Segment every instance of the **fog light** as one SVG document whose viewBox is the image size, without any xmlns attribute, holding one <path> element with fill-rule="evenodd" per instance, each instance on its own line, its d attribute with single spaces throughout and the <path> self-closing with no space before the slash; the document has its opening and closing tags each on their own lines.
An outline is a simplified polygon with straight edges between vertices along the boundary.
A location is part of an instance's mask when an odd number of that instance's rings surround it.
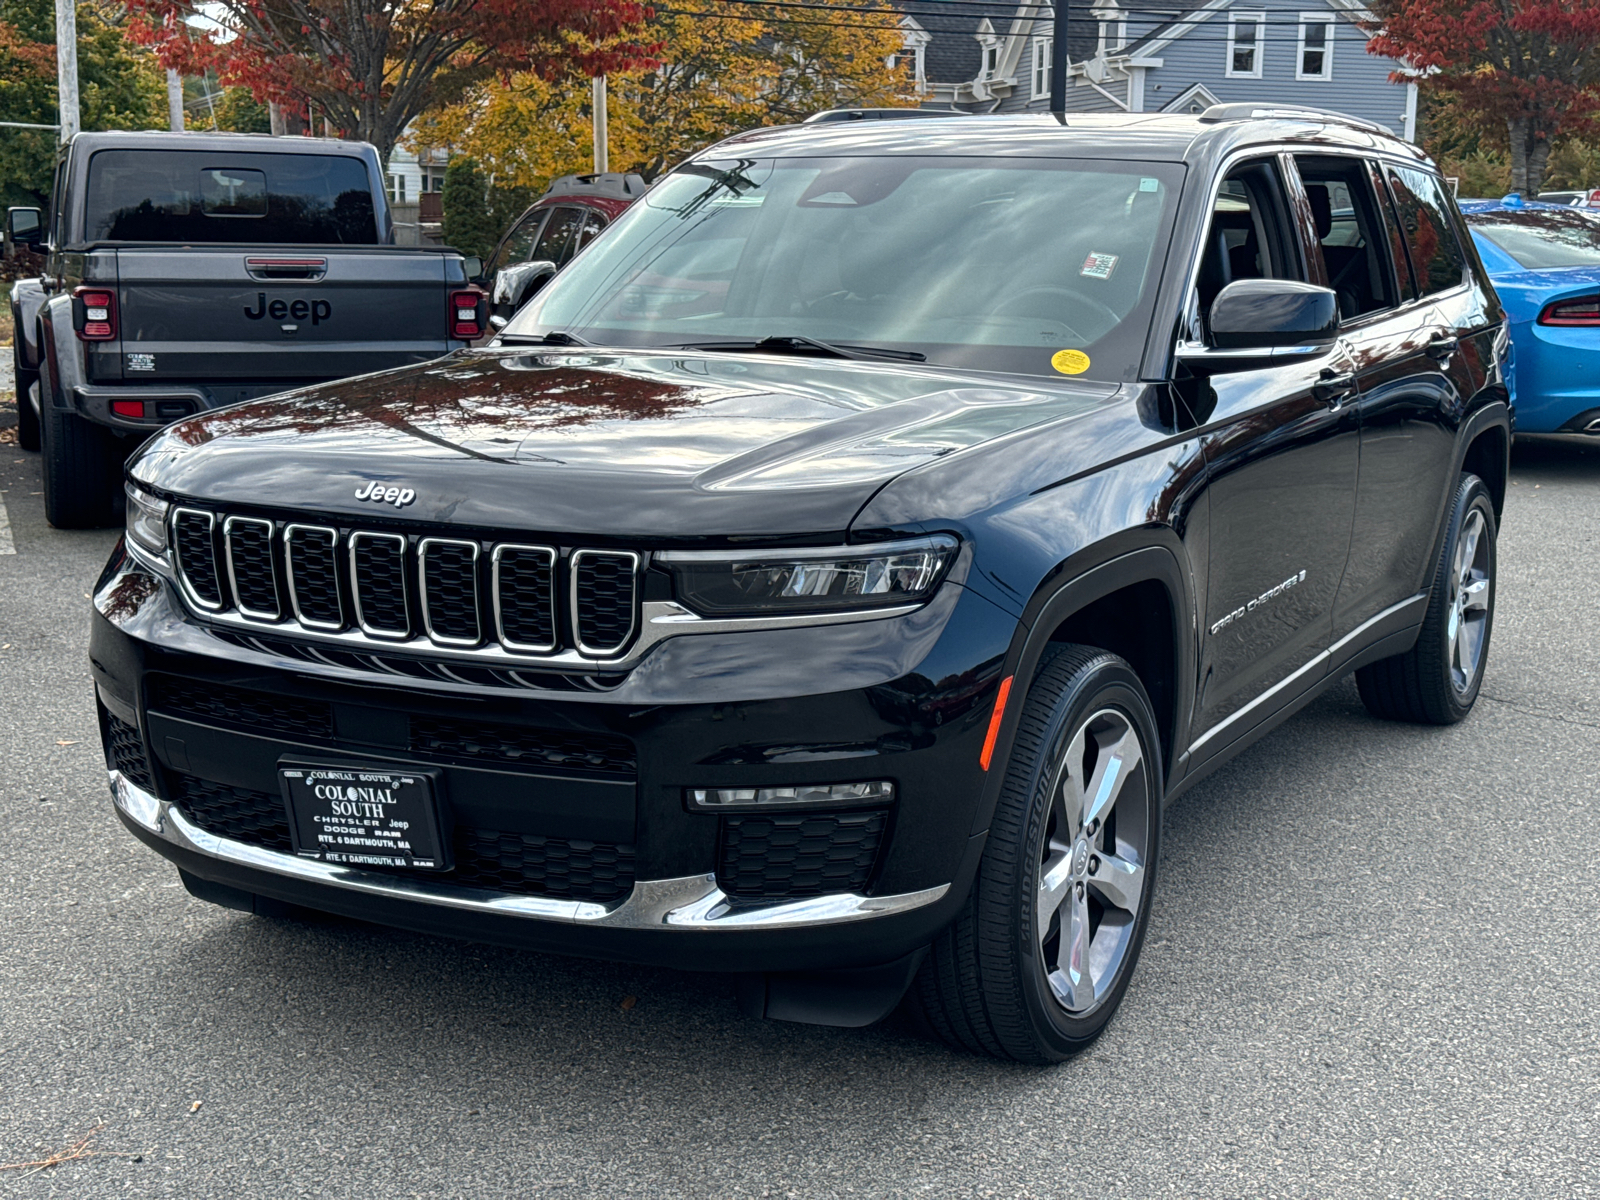
<svg viewBox="0 0 1600 1200">
<path fill-rule="evenodd" d="M 866 782 L 791 786 L 784 787 L 690 789 L 687 794 L 690 807 L 701 811 L 738 811 L 825 807 L 854 807 L 884 805 L 894 801 L 895 785 L 887 780 Z"/>
</svg>

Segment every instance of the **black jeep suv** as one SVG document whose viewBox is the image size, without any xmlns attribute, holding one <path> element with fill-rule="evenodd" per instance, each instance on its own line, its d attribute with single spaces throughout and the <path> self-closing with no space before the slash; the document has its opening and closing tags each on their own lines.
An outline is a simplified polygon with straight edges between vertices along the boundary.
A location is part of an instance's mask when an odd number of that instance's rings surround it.
<svg viewBox="0 0 1600 1200">
<path fill-rule="evenodd" d="M 91 652 L 115 805 L 131 833 L 175 863 L 197 897 L 262 913 L 297 904 L 408 928 L 598 957 L 740 973 L 743 1003 L 766 1016 L 860 1026 L 908 999 L 951 1043 L 1028 1062 L 1059 1060 L 1089 1044 L 1123 998 L 1149 920 L 1164 804 L 1350 671 L 1377 715 L 1437 724 L 1465 717 L 1482 681 L 1493 612 L 1496 535 L 1510 440 L 1502 313 L 1440 176 L 1413 146 L 1331 114 L 1227 106 L 1205 114 L 825 124 L 748 133 L 715 146 L 664 178 L 530 303 L 491 347 L 207 413 L 165 429 L 128 463 L 128 531 L 95 590 Z"/>
</svg>

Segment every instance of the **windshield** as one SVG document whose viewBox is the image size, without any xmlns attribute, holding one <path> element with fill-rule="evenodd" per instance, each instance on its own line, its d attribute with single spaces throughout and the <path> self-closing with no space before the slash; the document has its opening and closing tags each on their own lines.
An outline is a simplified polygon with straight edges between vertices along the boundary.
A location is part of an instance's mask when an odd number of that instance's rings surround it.
<svg viewBox="0 0 1600 1200">
<path fill-rule="evenodd" d="M 509 340 L 558 333 L 609 346 L 735 348 L 764 339 L 796 339 L 986 370 L 1118 380 L 1136 377 L 1182 169 L 1178 164 L 1071 160 L 881 157 L 700 161 L 681 168 L 654 187 L 513 319 L 503 335 Z"/>
<path fill-rule="evenodd" d="M 1600 266 L 1600 223 L 1579 211 L 1533 210 L 1524 212 L 1498 211 L 1469 215 L 1467 219 L 1472 229 L 1509 255 L 1524 268 L 1531 270 L 1554 268 Z"/>
</svg>

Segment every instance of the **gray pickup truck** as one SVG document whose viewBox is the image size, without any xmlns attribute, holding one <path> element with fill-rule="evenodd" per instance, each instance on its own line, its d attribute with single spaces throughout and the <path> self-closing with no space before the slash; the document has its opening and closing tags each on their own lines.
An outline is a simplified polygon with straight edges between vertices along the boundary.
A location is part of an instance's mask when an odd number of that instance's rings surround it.
<svg viewBox="0 0 1600 1200">
<path fill-rule="evenodd" d="M 427 361 L 471 343 L 486 331 L 487 299 L 470 283 L 479 266 L 450 249 L 396 247 L 378 154 L 366 143 L 229 134 L 81 133 L 60 149 L 50 211 L 12 207 L 5 216 L 5 250 L 27 245 L 47 255 L 44 277 L 22 280 L 11 289 L 20 444 L 43 451 L 45 514 L 57 528 L 112 524 L 121 500 L 120 462 L 147 434 L 177 418 L 309 384 Z"/>
</svg>

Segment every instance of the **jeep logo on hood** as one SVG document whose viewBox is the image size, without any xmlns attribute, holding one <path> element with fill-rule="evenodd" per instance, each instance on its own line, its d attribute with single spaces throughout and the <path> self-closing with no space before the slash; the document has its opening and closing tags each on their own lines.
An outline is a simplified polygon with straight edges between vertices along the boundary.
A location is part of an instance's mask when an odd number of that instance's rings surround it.
<svg viewBox="0 0 1600 1200">
<path fill-rule="evenodd" d="M 292 319 L 298 321 L 309 318 L 313 326 L 331 318 L 331 303 L 324 299 L 308 300 L 299 298 L 291 300 L 275 299 L 269 302 L 265 293 L 259 293 L 254 311 L 248 305 L 243 310 L 246 317 L 252 320 L 258 320 L 268 316 L 279 321 Z"/>
</svg>

